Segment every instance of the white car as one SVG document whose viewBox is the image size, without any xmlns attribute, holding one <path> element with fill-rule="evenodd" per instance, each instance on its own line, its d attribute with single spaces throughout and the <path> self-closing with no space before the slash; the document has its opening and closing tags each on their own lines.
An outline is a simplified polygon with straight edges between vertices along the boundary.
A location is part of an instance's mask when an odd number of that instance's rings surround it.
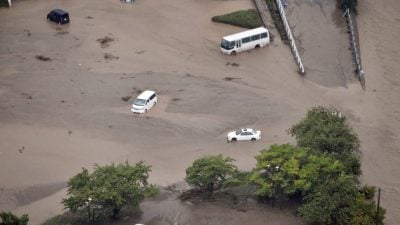
<svg viewBox="0 0 400 225">
<path fill-rule="evenodd" d="M 137 113 L 141 114 L 146 112 L 152 108 L 157 102 L 157 96 L 155 92 L 150 90 L 147 90 L 143 92 L 132 102 L 131 108 L 131 112 L 133 113 Z"/>
<path fill-rule="evenodd" d="M 227 138 L 228 142 L 240 141 L 245 140 L 252 140 L 250 141 L 260 140 L 261 138 L 261 131 L 257 130 L 257 131 L 250 128 L 245 128 L 247 129 L 241 129 L 236 131 L 232 131 L 228 133 Z"/>
</svg>

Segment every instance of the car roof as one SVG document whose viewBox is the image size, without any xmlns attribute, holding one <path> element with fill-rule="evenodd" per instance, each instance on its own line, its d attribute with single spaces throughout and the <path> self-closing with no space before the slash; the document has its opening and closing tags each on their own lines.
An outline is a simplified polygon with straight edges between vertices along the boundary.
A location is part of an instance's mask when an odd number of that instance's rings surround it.
<svg viewBox="0 0 400 225">
<path fill-rule="evenodd" d="M 154 94 L 155 94 L 155 92 L 151 90 L 146 90 L 142 92 L 137 98 L 138 99 L 147 99 Z"/>
<path fill-rule="evenodd" d="M 241 132 L 247 132 L 247 131 L 251 132 L 255 131 L 251 128 L 243 128 L 242 127 Z"/>
<path fill-rule="evenodd" d="M 56 13 L 60 15 L 64 15 L 69 13 L 61 9 L 54 9 L 50 12 Z"/>
</svg>

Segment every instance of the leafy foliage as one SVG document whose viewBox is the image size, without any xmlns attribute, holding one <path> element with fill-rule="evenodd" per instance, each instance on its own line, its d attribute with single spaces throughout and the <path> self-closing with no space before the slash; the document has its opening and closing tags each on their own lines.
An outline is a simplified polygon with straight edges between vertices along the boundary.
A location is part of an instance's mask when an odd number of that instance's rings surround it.
<svg viewBox="0 0 400 225">
<path fill-rule="evenodd" d="M 112 214 L 113 218 L 117 217 L 122 207 L 127 206 L 137 207 L 146 197 L 153 196 L 158 193 L 158 188 L 148 183 L 147 180 L 149 176 L 150 166 L 147 166 L 142 162 L 137 163 L 133 166 L 127 162 L 115 165 L 113 162 L 111 165 L 101 166 L 96 165 L 94 171 L 91 175 L 88 170 L 83 168 L 82 172 L 70 179 L 68 183 L 68 198 L 63 199 L 63 203 L 66 208 L 73 212 L 87 210 L 90 223 L 96 219 L 95 214 L 104 216 Z"/>
<path fill-rule="evenodd" d="M 360 190 L 360 192 L 365 198 L 366 199 L 368 200 L 373 198 L 375 194 L 376 188 L 373 186 L 364 185 Z"/>
<path fill-rule="evenodd" d="M 317 152 L 327 153 L 342 162 L 349 173 L 356 174 L 360 174 L 360 163 L 358 154 L 359 140 L 357 136 L 350 127 L 346 124 L 346 118 L 335 110 L 321 107 L 316 107 L 309 110 L 306 117 L 297 124 L 292 127 L 289 131 L 291 135 L 296 137 L 298 146 L 303 147 L 307 147 Z"/>
<path fill-rule="evenodd" d="M 352 206 L 356 201 L 356 196 L 358 195 L 358 191 L 352 177 L 348 175 L 344 175 L 335 180 L 329 179 L 325 182 L 315 188 L 312 193 L 305 197 L 306 203 L 299 208 L 300 214 L 309 221 L 328 225 L 335 224 L 350 224 L 352 210 Z"/>
<path fill-rule="evenodd" d="M 354 12 L 357 12 L 356 8 L 357 6 L 358 0 L 339 0 L 339 4 L 342 9 L 348 8 Z"/>
<path fill-rule="evenodd" d="M 15 215 L 10 212 L 6 212 L 2 211 L 0 213 L 0 225 L 27 225 L 29 220 L 29 218 L 27 214 L 25 214 L 20 217 L 19 217 Z"/>
<path fill-rule="evenodd" d="M 257 11 L 253 9 L 250 9 L 246 10 L 242 10 L 233 12 L 228 14 L 217 16 L 212 17 L 212 21 L 217 22 L 223 23 L 250 29 L 255 28 L 262 26 L 262 22 L 259 15 Z"/>
<path fill-rule="evenodd" d="M 381 208 L 378 215 L 376 211 L 376 204 L 373 202 L 367 203 L 365 200 L 364 195 L 359 192 L 355 181 L 353 177 L 349 175 L 342 175 L 335 179 L 328 179 L 319 185 L 308 195 L 305 198 L 306 203 L 302 205 L 299 209 L 300 214 L 309 221 L 329 225 L 334 225 L 338 224 L 349 225 L 383 225 L 385 210 Z"/>
<path fill-rule="evenodd" d="M 240 178 L 247 175 L 238 173 L 237 167 L 231 163 L 235 160 L 229 157 L 224 157 L 221 155 L 216 156 L 205 156 L 198 159 L 194 161 L 192 165 L 186 169 L 186 175 L 185 179 L 187 183 L 195 188 L 200 190 L 206 194 L 212 195 L 214 191 L 218 190 L 225 186 L 229 184 L 231 185 L 239 182 Z"/>
<path fill-rule="evenodd" d="M 356 204 L 353 204 L 351 215 L 352 219 L 351 220 L 350 225 L 381 225 L 385 224 L 383 222 L 384 216 L 386 212 L 383 208 L 379 207 L 379 212 L 375 211 L 377 207 L 374 201 L 369 203 L 365 202 L 363 196 L 359 195 L 357 199 Z"/>
<path fill-rule="evenodd" d="M 0 0 L 0 7 L 9 7 L 9 5 L 8 0 Z"/>
<path fill-rule="evenodd" d="M 304 195 L 312 190 L 312 188 L 323 180 L 332 177 L 336 177 L 343 173 L 344 173 L 344 166 L 339 162 L 326 155 L 316 155 L 307 148 L 295 147 L 286 143 L 285 145 L 273 145 L 267 150 L 262 150 L 256 158 L 257 162 L 256 166 L 250 179 L 258 188 L 256 192 L 259 196 L 264 197 L 272 198 L 273 200 L 277 199 L 280 201 L 287 199 L 292 195 L 297 194 Z"/>
</svg>

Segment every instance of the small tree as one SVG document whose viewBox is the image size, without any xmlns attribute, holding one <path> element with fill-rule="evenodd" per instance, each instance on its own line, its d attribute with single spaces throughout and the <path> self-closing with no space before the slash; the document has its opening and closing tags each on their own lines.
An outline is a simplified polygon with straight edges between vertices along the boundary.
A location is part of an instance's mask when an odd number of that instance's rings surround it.
<svg viewBox="0 0 400 225">
<path fill-rule="evenodd" d="M 328 153 L 336 159 L 342 162 L 348 172 L 357 175 L 361 173 L 360 168 L 360 161 L 358 156 L 360 143 L 357 136 L 351 128 L 347 125 L 346 118 L 335 110 L 321 107 L 316 107 L 309 110 L 306 117 L 290 129 L 289 133 L 296 138 L 298 146 L 302 147 L 306 147 L 317 152 L 324 153 Z"/>
<path fill-rule="evenodd" d="M 305 199 L 306 203 L 299 208 L 300 214 L 308 220 L 312 222 L 329 225 L 343 224 L 356 225 L 383 225 L 385 210 L 380 207 L 379 214 L 377 214 L 375 201 L 366 202 L 363 194 L 357 189 L 357 185 L 354 179 L 351 175 L 343 175 L 335 179 L 328 179 L 313 190 Z"/>
<path fill-rule="evenodd" d="M 127 162 L 115 165 L 113 162 L 111 165 L 103 166 L 96 165 L 94 172 L 90 174 L 87 169 L 83 168 L 83 171 L 69 180 L 68 185 L 68 198 L 63 199 L 64 206 L 71 211 L 78 211 L 87 210 L 89 223 L 93 223 L 96 218 L 96 213 L 104 215 L 110 214 L 115 219 L 118 215 L 122 207 L 128 206 L 137 207 L 147 197 L 153 196 L 158 193 L 158 189 L 154 185 L 148 184 L 147 180 L 149 176 L 150 166 L 147 166 L 142 162 L 137 163 L 133 166 Z"/>
<path fill-rule="evenodd" d="M 6 212 L 2 211 L 0 213 L 0 225 L 27 225 L 29 220 L 29 218 L 27 214 L 25 214 L 20 217 L 19 217 L 15 215 L 10 212 Z"/>
<path fill-rule="evenodd" d="M 323 180 L 330 178 L 333 179 L 344 172 L 344 167 L 339 161 L 332 159 L 329 155 L 316 154 L 308 149 L 285 144 L 286 145 L 273 145 L 267 150 L 262 150 L 258 156 L 256 156 L 257 162 L 256 166 L 249 180 L 257 186 L 257 194 L 262 197 L 272 198 L 274 204 L 276 199 L 281 202 L 296 194 L 304 195 L 308 193 Z"/>
<path fill-rule="evenodd" d="M 317 186 L 305 199 L 306 203 L 302 205 L 299 209 L 300 214 L 309 221 L 327 225 L 342 224 L 350 224 L 351 219 L 352 207 L 356 202 L 358 191 L 352 176 L 344 175 L 335 180 L 329 179 Z"/>
<path fill-rule="evenodd" d="M 216 156 L 205 156 L 198 159 L 194 161 L 192 165 L 186 169 L 186 175 L 185 179 L 187 183 L 195 188 L 201 190 L 204 194 L 212 195 L 216 191 L 220 189 L 228 183 L 233 184 L 232 179 L 234 179 L 238 171 L 236 166 L 231 163 L 235 160 L 229 157 L 223 157 L 221 154 Z"/>
</svg>

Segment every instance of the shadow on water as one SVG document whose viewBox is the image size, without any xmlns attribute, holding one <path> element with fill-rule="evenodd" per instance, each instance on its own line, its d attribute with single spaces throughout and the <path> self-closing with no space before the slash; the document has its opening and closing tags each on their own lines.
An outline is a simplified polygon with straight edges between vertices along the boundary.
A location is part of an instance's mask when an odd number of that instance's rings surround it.
<svg viewBox="0 0 400 225">
<path fill-rule="evenodd" d="M 295 213 L 295 206 L 285 206 L 284 209 L 274 208 L 269 205 L 264 204 L 260 204 L 253 200 L 242 201 L 230 194 L 222 193 L 218 194 L 212 199 L 207 199 L 197 198 L 190 200 L 180 201 L 178 192 L 167 190 L 162 190 L 158 198 L 150 199 L 141 204 L 140 208 L 142 213 L 139 218 L 127 220 L 123 223 L 117 223 L 121 225 L 135 224 L 136 223 L 150 225 L 195 225 L 224 224 L 234 225 L 251 224 L 255 225 L 260 224 L 268 225 L 289 224 L 296 225 L 305 224 Z"/>
</svg>

